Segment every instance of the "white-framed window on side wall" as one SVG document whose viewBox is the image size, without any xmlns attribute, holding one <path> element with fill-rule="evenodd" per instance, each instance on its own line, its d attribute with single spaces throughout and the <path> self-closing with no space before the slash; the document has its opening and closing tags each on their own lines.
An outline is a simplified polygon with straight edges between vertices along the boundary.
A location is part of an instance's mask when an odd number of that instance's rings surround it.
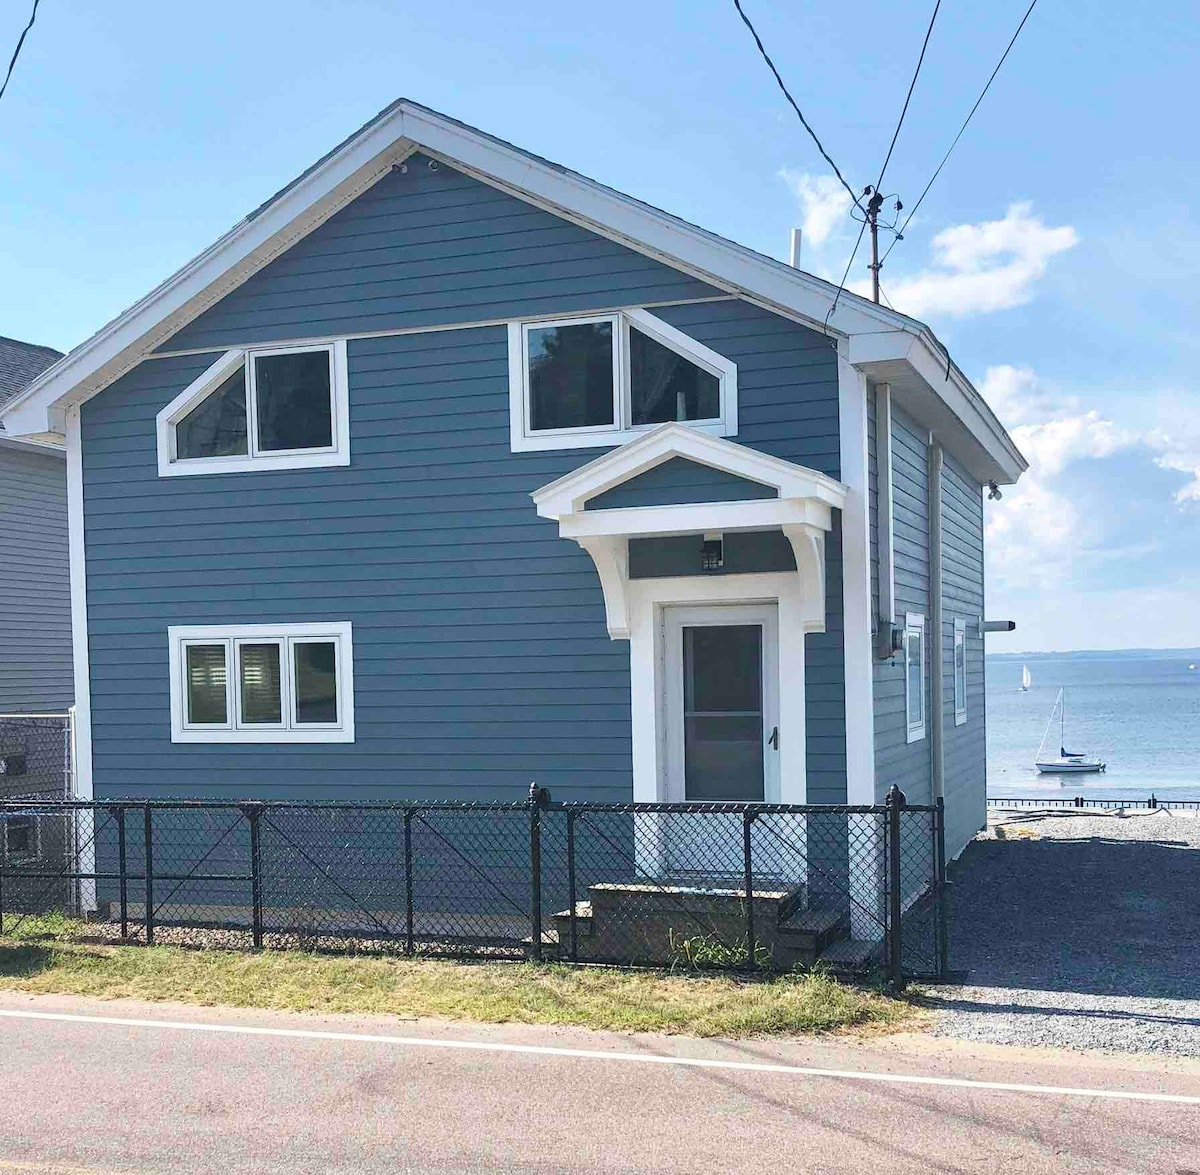
<svg viewBox="0 0 1200 1175">
<path fill-rule="evenodd" d="M 164 408 L 156 418 L 158 463 L 160 477 L 349 465 L 350 460 L 346 341 L 335 342 L 235 349 L 226 352 Z"/>
<path fill-rule="evenodd" d="M 967 671 L 966 648 L 966 621 L 962 618 L 955 618 L 953 630 L 954 638 L 953 649 L 955 726 L 966 724 L 967 719 Z"/>
<path fill-rule="evenodd" d="M 614 313 L 512 323 L 508 326 L 511 445 L 513 452 L 621 445 L 661 423 L 683 422 L 721 437 L 737 433 L 737 365 L 645 310 L 632 309 Z"/>
<path fill-rule="evenodd" d="M 906 613 L 903 650 L 904 654 L 905 689 L 907 741 L 911 743 L 925 738 L 927 725 L 926 718 L 926 617 L 917 613 Z"/>
<path fill-rule="evenodd" d="M 168 627 L 172 741 L 178 743 L 334 743 L 354 741 L 353 654 L 350 622 L 296 624 L 175 626 Z"/>
</svg>

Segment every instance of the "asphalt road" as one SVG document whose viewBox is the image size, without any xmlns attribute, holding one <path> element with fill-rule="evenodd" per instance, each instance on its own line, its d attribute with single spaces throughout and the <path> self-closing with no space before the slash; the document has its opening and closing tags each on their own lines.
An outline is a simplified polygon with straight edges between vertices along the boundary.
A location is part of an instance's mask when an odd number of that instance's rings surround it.
<svg viewBox="0 0 1200 1175">
<path fill-rule="evenodd" d="M 1200 1062 L 1046 1054 L 911 1038 L 866 1044 L 831 1042 L 705 1042 L 676 1038 L 342 1017 L 292 1016 L 0 994 L 0 1172 L 116 1173 L 121 1172 L 683 1171 L 898 1172 L 1146 1172 L 1200 1175 Z M 1192 1104 L 903 1081 L 913 1076 L 1192 1097 Z M 686 1065 L 677 1060 L 820 1068 L 844 1075 Z M 86 1022 L 8 1016 L 11 1011 L 87 1017 Z M 335 1039 L 336 1033 L 383 1035 L 392 1039 Z M 187 1024 L 222 1025 L 239 1031 L 188 1030 Z M 582 1056 L 535 1050 L 545 1048 L 610 1054 Z M 126 1018 L 157 1023 L 113 1024 L 95 1017 Z M 629 1056 L 667 1057 L 672 1063 L 644 1063 Z M 454 1041 L 480 1047 L 437 1047 Z"/>
</svg>

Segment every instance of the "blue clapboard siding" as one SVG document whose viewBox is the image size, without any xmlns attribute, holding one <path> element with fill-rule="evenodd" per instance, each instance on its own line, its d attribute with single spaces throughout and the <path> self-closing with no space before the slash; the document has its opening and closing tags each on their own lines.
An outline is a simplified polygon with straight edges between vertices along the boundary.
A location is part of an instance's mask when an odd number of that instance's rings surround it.
<svg viewBox="0 0 1200 1175">
<path fill-rule="evenodd" d="M 681 458 L 673 458 L 660 465 L 590 500 L 585 507 L 589 510 L 687 503 L 768 499 L 779 497 L 774 488 Z"/>
<path fill-rule="evenodd" d="M 552 314 L 711 296 L 721 291 L 442 165 L 432 172 L 424 155 L 409 159 L 407 172 L 394 171 L 170 339 L 163 349 L 171 350 L 484 321 L 497 318 Z"/>
<path fill-rule="evenodd" d="M 154 415 L 212 360 L 212 353 L 147 361 L 83 407 L 83 423 L 95 782 L 97 795 L 194 795 L 279 798 L 519 798 L 534 779 L 562 799 L 628 800 L 631 796 L 629 646 L 608 639 L 598 578 L 589 557 L 532 508 L 529 492 L 597 456 L 597 451 L 510 453 L 506 331 L 501 325 L 353 340 L 348 347 L 353 463 L 347 468 L 159 479 L 155 459 Z M 166 628 L 171 623 L 299 621 L 349 619 L 354 625 L 357 742 L 348 745 L 262 746 L 170 744 Z M 839 476 L 835 353 L 822 336 L 741 302 L 730 300 L 660 309 L 661 316 L 739 364 L 741 441 Z M 836 530 L 829 540 L 829 632 L 807 638 L 809 799 L 832 803 L 845 796 L 840 557 Z M 522 269 L 524 293 L 501 288 L 486 305 L 489 314 L 578 309 L 579 297 L 562 284 L 563 258 L 535 232 L 527 243 L 537 262 L 517 249 L 507 262 Z M 657 290 L 696 291 L 695 284 L 640 258 L 619 279 L 606 246 L 596 251 L 596 275 L 574 262 L 573 290 L 593 289 L 596 303 L 629 304 Z M 211 311 L 201 337 L 217 344 L 319 329 L 293 321 L 256 317 L 241 290 Z M 484 234 L 473 241 L 479 289 L 498 284 L 488 243 L 510 244 Z M 352 262 L 343 251 L 317 249 L 331 222 L 309 239 L 307 255 Z M 329 312 L 320 329 L 350 329 L 350 302 Z M 411 324 L 406 296 L 396 295 L 387 324 Z M 464 309 L 457 295 L 445 318 L 460 319 Z M 447 190 L 460 193 L 471 186 L 459 176 Z M 353 289 L 354 269 L 338 279 Z M 416 274 L 413 289 L 432 279 Z"/>
<path fill-rule="evenodd" d="M 984 669 L 984 640 L 977 626 L 984 610 L 983 523 L 982 488 L 951 454 L 945 454 L 942 480 L 943 530 L 943 611 L 945 630 L 942 646 L 945 671 L 944 782 L 947 852 L 953 857 L 986 822 L 985 770 L 986 762 Z M 966 621 L 967 685 L 967 722 L 961 726 L 955 726 L 953 635 L 955 617 Z"/>
<path fill-rule="evenodd" d="M 731 532 L 723 535 L 722 548 L 723 560 L 721 568 L 707 571 L 702 567 L 703 535 L 685 535 L 630 540 L 628 546 L 630 579 L 701 575 L 716 575 L 796 571 L 796 563 L 791 544 L 781 530 L 749 532 Z"/>
<path fill-rule="evenodd" d="M 15 712 L 64 711 L 73 703 L 73 687 L 65 457 L 61 452 L 40 452 L 0 443 L 0 713 Z"/>
<path fill-rule="evenodd" d="M 929 615 L 928 476 L 927 433 L 893 406 L 892 425 L 894 568 L 897 622 L 903 625 L 906 611 Z M 899 654 L 890 661 L 874 663 L 876 789 L 880 798 L 894 783 L 902 789 L 911 803 L 929 803 L 931 790 L 930 737 L 908 744 L 903 655 Z M 928 704 L 933 653 L 927 651 L 925 690 Z"/>
</svg>

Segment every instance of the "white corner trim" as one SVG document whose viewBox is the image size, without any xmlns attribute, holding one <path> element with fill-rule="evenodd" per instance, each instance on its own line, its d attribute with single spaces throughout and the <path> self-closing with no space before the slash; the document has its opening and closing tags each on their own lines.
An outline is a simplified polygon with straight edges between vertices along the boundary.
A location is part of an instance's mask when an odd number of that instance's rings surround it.
<svg viewBox="0 0 1200 1175">
<path fill-rule="evenodd" d="M 875 440 L 877 479 L 877 510 L 879 597 L 879 621 L 895 623 L 894 522 L 894 482 L 892 452 L 892 419 L 890 386 L 885 383 L 875 386 L 875 417 L 876 421 Z"/>
<path fill-rule="evenodd" d="M 354 743 L 355 737 L 352 622 L 315 621 L 274 624 L 236 624 L 172 625 L 167 628 L 171 735 L 172 743 L 241 744 L 297 744 Z M 235 717 L 237 710 L 237 668 L 234 653 L 235 641 L 244 640 L 282 640 L 286 654 L 288 640 L 336 640 L 338 720 L 336 724 L 304 726 L 290 725 L 269 728 L 238 726 Z M 190 642 L 227 643 L 226 678 L 228 725 L 203 729 L 186 723 L 183 648 Z M 292 667 L 290 657 L 282 665 L 282 704 L 286 715 L 290 712 Z"/>
<path fill-rule="evenodd" d="M 345 466 L 350 464 L 349 402 L 347 345 L 345 338 L 325 342 L 289 342 L 227 350 L 156 414 L 156 446 L 159 477 L 188 476 Z M 253 453 L 256 413 L 252 402 L 255 392 L 252 371 L 255 358 L 260 356 L 324 350 L 330 353 L 330 389 L 333 445 L 326 450 Z M 246 370 L 247 433 L 250 452 L 245 455 L 180 460 L 175 457 L 174 426 L 240 367 Z"/>
<path fill-rule="evenodd" d="M 843 640 L 846 742 L 847 804 L 872 804 L 876 803 L 874 751 L 874 657 L 870 544 L 867 394 L 866 378 L 848 362 L 845 343 L 838 347 L 840 465 L 841 479 L 846 488 L 842 513 Z"/>
<path fill-rule="evenodd" d="M 847 491 L 842 484 L 824 474 L 725 439 L 708 435 L 683 423 L 664 423 L 613 451 L 603 455 L 532 493 L 539 516 L 556 519 L 583 511 L 587 501 L 666 462 L 678 457 L 775 489 L 780 498 L 811 498 L 841 509 Z"/>
<path fill-rule="evenodd" d="M 510 418 L 510 447 L 512 452 L 555 451 L 579 448 L 613 448 L 637 439 L 656 428 L 652 425 L 636 425 L 632 422 L 630 336 L 631 326 L 702 368 L 719 381 L 719 410 L 717 418 L 685 422 L 687 428 L 719 437 L 737 434 L 737 364 L 642 308 L 624 307 L 616 311 L 583 313 L 549 319 L 533 317 L 507 323 Z M 531 423 L 528 353 L 528 333 L 531 328 L 580 325 L 608 321 L 612 328 L 613 370 L 613 420 L 611 424 L 558 429 L 534 430 Z"/>
<path fill-rule="evenodd" d="M 670 606 L 712 604 L 740 605 L 778 603 L 779 711 L 779 802 L 801 804 L 806 800 L 805 609 L 800 579 L 791 573 L 759 574 L 636 580 L 629 583 L 633 780 L 634 802 L 662 802 L 665 798 L 666 751 L 663 704 L 665 681 L 661 629 L 663 609 Z"/>
<path fill-rule="evenodd" d="M 76 799 L 88 800 L 94 797 L 90 695 L 90 671 L 86 574 L 85 526 L 81 420 L 79 406 L 73 406 L 66 412 L 67 490 L 72 652 L 74 691 L 74 781 L 73 794 Z"/>
</svg>

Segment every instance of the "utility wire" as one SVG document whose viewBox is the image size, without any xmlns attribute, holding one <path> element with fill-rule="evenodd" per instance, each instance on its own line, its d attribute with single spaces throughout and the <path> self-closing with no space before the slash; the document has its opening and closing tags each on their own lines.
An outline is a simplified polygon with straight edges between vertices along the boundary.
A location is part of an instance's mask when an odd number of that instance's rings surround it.
<svg viewBox="0 0 1200 1175">
<path fill-rule="evenodd" d="M 940 9 L 941 0 L 936 0 L 909 87 L 896 126 L 895 130 L 874 188 L 875 195 L 873 199 L 877 202 L 881 185 L 904 122 L 926 53 L 936 19 Z M 860 230 L 852 252 L 830 308 L 825 317 L 825 327 L 827 331 L 830 318 L 837 308 L 851 268 L 859 250 L 870 214 L 864 212 L 864 219 L 860 225 Z"/>
<path fill-rule="evenodd" d="M 1016 30 L 967 116 L 914 206 L 910 210 L 897 235 L 884 255 L 884 261 L 901 238 L 915 214 L 945 165 L 994 81 L 1038 1 L 1032 0 Z"/>
<path fill-rule="evenodd" d="M 20 36 L 11 59 L 3 82 L 0 86 L 0 98 L 2 98 L 7 88 L 27 35 L 33 26 L 36 19 L 37 11 L 40 0 L 34 0 L 30 17 L 28 22 Z"/>
<path fill-rule="evenodd" d="M 884 175 L 891 158 L 908 110 L 918 77 L 921 70 L 935 22 L 940 9 L 941 0 L 937 0 L 928 25 L 919 56 L 894 133 L 874 188 L 878 192 L 883 181 Z"/>
<path fill-rule="evenodd" d="M 741 19 L 753 37 L 759 53 L 771 71 L 779 88 L 816 145 L 819 151 L 851 198 L 854 205 L 861 207 L 859 197 L 847 181 L 807 120 L 783 80 L 773 61 L 767 52 L 757 31 L 743 9 L 740 0 L 732 0 Z"/>
</svg>

